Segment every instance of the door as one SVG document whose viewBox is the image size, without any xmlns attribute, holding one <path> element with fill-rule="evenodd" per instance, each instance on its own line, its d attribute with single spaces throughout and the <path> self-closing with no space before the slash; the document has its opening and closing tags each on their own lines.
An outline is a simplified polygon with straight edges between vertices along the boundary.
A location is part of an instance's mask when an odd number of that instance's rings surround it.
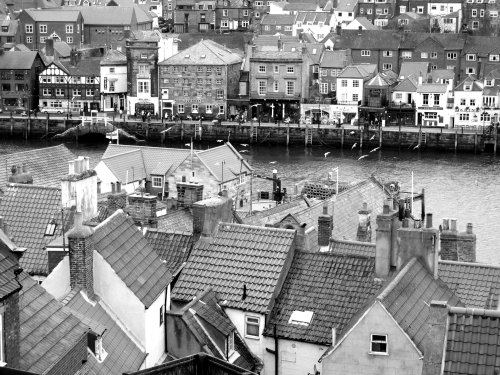
<svg viewBox="0 0 500 375">
<path fill-rule="evenodd" d="M 413 94 L 409 93 L 407 95 L 407 103 L 411 105 L 412 103 L 412 95 Z"/>
</svg>

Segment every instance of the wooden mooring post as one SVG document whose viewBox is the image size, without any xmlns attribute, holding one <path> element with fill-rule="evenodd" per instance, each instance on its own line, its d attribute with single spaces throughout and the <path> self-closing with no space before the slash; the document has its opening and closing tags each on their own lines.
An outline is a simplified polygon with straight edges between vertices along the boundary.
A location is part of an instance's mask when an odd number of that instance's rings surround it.
<svg viewBox="0 0 500 375">
<path fill-rule="evenodd" d="M 341 132 L 341 149 L 345 148 L 344 147 L 344 138 L 345 130 L 343 126 L 342 125 Z"/>
</svg>

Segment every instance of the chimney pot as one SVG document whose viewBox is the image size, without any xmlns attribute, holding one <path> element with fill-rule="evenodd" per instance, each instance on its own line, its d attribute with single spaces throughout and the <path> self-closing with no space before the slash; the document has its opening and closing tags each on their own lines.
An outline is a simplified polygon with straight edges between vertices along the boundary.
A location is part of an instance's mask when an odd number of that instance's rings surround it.
<svg viewBox="0 0 500 375">
<path fill-rule="evenodd" d="M 90 169 L 90 158 L 88 157 L 84 157 L 84 165 L 85 171 L 91 170 Z"/>
<path fill-rule="evenodd" d="M 116 193 L 120 193 L 122 189 L 121 186 L 121 182 L 118 182 L 117 180 L 116 185 Z"/>
<path fill-rule="evenodd" d="M 427 215 L 426 213 L 426 228 L 432 228 L 433 226 L 433 217 L 432 213 L 428 213 Z"/>
<path fill-rule="evenodd" d="M 467 223 L 466 232 L 468 234 L 473 234 L 473 224 L 471 223 Z"/>
<path fill-rule="evenodd" d="M 421 229 L 422 225 L 421 224 L 421 220 L 417 219 L 415 219 L 414 222 L 414 228 L 417 229 Z"/>
<path fill-rule="evenodd" d="M 22 166 L 22 171 L 23 173 L 27 173 L 27 166 L 28 165 L 24 164 Z"/>
<path fill-rule="evenodd" d="M 70 161 L 69 162 L 69 175 L 71 175 L 75 174 L 75 162 L 76 161 L 72 160 Z"/>
<path fill-rule="evenodd" d="M 116 193 L 115 184 L 114 182 L 111 182 L 111 193 L 114 194 Z"/>
<path fill-rule="evenodd" d="M 402 221 L 402 227 L 405 228 L 409 228 L 409 220 L 408 218 L 404 218 Z"/>
<path fill-rule="evenodd" d="M 450 224 L 450 230 L 453 231 L 457 231 L 457 219 L 451 219 L 450 222 L 451 226 Z"/>
<path fill-rule="evenodd" d="M 389 206 L 386 202 L 383 207 L 383 214 L 389 214 L 390 210 Z"/>
<path fill-rule="evenodd" d="M 444 220 L 443 218 L 443 230 L 449 230 L 449 219 L 445 218 Z"/>
<path fill-rule="evenodd" d="M 328 215 L 328 202 L 326 199 L 323 203 L 323 215 Z"/>
<path fill-rule="evenodd" d="M 13 165 L 11 168 L 11 171 L 12 175 L 16 175 L 17 171 L 17 166 Z"/>
</svg>

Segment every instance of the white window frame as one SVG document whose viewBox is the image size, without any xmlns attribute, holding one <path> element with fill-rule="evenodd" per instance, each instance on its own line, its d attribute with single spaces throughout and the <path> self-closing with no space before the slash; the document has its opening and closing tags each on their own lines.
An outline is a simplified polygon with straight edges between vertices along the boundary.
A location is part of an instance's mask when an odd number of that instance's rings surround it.
<svg viewBox="0 0 500 375">
<path fill-rule="evenodd" d="M 455 52 L 447 52 L 447 60 L 457 60 L 457 58 L 458 54 Z"/>
<path fill-rule="evenodd" d="M 393 56 L 393 52 L 391 51 L 390 51 L 386 50 L 388 51 L 383 51 L 383 57 L 391 57 Z"/>
<path fill-rule="evenodd" d="M 258 95 L 265 95 L 267 91 L 267 81 L 263 80 L 258 80 Z"/>
<path fill-rule="evenodd" d="M 392 64 L 390 63 L 384 63 L 383 66 L 383 70 L 392 70 Z"/>
<path fill-rule="evenodd" d="M 279 81 L 275 80 L 273 83 L 273 88 L 274 92 L 279 92 Z"/>
<path fill-rule="evenodd" d="M 219 114 L 225 114 L 225 109 L 224 105 L 220 105 L 219 108 Z"/>
<path fill-rule="evenodd" d="M 286 86 L 286 95 L 293 96 L 291 95 L 295 95 L 295 81 L 287 81 Z"/>
<path fill-rule="evenodd" d="M 43 34 L 47 33 L 47 25 L 45 24 L 40 24 L 39 27 L 39 32 L 41 33 L 45 33 Z"/>
<path fill-rule="evenodd" d="M 500 55 L 496 54 L 490 54 L 489 57 L 489 61 L 493 62 L 497 62 L 500 61 Z"/>
<path fill-rule="evenodd" d="M 294 66 L 287 66 L 287 74 L 293 74 L 295 71 Z"/>
<path fill-rule="evenodd" d="M 245 336 L 246 338 L 259 339 L 260 337 L 260 317 L 252 315 L 245 315 Z M 248 327 L 249 325 L 255 327 L 257 327 L 257 335 L 253 334 L 254 333 L 249 333 Z"/>
<path fill-rule="evenodd" d="M 389 355 L 388 344 L 388 335 L 386 334 L 370 334 L 370 339 L 369 354 L 374 355 Z M 385 344 L 385 351 L 381 351 L 373 350 L 373 344 Z M 378 336 L 377 338 L 384 337 L 385 337 L 385 340 L 378 340 L 374 339 L 377 337 L 374 336 Z"/>
<path fill-rule="evenodd" d="M 259 73 L 266 73 L 266 66 L 264 65 L 259 65 L 258 70 Z"/>
<path fill-rule="evenodd" d="M 476 61 L 476 54 L 467 54 L 466 56 L 466 60 L 469 61 Z"/>
<path fill-rule="evenodd" d="M 74 30 L 73 25 L 71 24 L 67 24 L 65 27 L 66 34 L 73 34 Z"/>
<path fill-rule="evenodd" d="M 194 113 L 198 113 L 199 111 L 199 105 L 194 103 L 193 103 L 191 108 L 191 112 Z"/>
<path fill-rule="evenodd" d="M 33 43 L 33 37 L 31 36 L 26 36 L 26 43 Z"/>
<path fill-rule="evenodd" d="M 361 50 L 361 56 L 364 57 L 370 57 L 371 55 L 371 51 L 369 50 Z"/>
<path fill-rule="evenodd" d="M 155 188 L 161 188 L 162 186 L 163 178 L 160 176 L 152 176 L 152 187 Z M 158 182 L 159 180 L 159 184 Z"/>
<path fill-rule="evenodd" d="M 25 32 L 31 34 L 33 33 L 33 24 L 26 24 L 25 27 Z"/>
<path fill-rule="evenodd" d="M 180 113 L 184 113 L 185 109 L 184 104 L 178 104 L 177 107 L 177 112 Z"/>
<path fill-rule="evenodd" d="M 69 44 L 73 44 L 73 37 L 71 36 L 67 36 L 66 39 L 66 43 Z"/>
</svg>

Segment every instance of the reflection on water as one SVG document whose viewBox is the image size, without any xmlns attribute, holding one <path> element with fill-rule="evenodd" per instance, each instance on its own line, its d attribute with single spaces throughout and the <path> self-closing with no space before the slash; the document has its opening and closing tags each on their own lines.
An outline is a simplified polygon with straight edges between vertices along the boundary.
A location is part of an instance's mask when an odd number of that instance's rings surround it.
<svg viewBox="0 0 500 375">
<path fill-rule="evenodd" d="M 303 179 L 325 178 L 332 168 L 339 166 L 341 181 L 360 181 L 373 174 L 383 181 L 396 180 L 400 182 L 403 190 L 409 191 L 411 187 L 411 172 L 414 172 L 414 185 L 416 192 L 425 187 L 426 197 L 426 212 L 434 214 L 435 226 L 439 225 L 442 218 L 457 218 L 459 230 L 465 230 L 466 222 L 472 222 L 477 236 L 477 257 L 481 261 L 500 264 L 500 253 L 496 247 L 500 240 L 500 226 L 497 221 L 500 217 L 500 195 L 497 187 L 500 182 L 500 161 L 491 155 L 456 155 L 452 153 L 444 153 L 403 149 L 399 151 L 380 151 L 369 153 L 376 143 L 364 151 L 329 149 L 322 147 L 305 148 L 301 147 L 285 148 L 287 147 L 261 145 L 250 147 L 248 153 L 243 154 L 255 169 L 257 173 L 270 176 L 273 169 L 277 169 L 279 176 L 288 186 Z M 90 156 L 92 165 L 96 164 L 104 151 L 106 145 L 82 145 L 66 144 L 75 154 Z M 49 145 L 44 143 L 4 141 L 0 140 L 0 154 L 26 150 Z M 170 147 L 186 147 L 182 144 L 171 144 Z M 206 148 L 213 145 L 197 145 L 197 148 Z M 239 151 L 244 148 L 238 144 L 234 144 Z M 358 160 L 365 153 L 368 157 Z M 325 158 L 323 153 L 332 152 Z M 277 163 L 270 164 L 271 160 Z"/>
</svg>

